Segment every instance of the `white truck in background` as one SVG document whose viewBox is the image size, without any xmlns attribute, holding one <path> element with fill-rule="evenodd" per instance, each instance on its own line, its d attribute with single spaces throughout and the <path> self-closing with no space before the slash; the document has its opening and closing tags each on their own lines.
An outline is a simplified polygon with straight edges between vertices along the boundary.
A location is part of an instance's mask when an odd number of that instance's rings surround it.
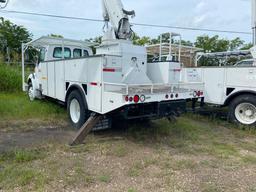
<svg viewBox="0 0 256 192">
<path fill-rule="evenodd" d="M 245 125 L 256 126 L 256 0 L 252 0 L 252 21 L 253 41 L 254 47 L 250 50 L 253 60 L 254 60 L 254 64 L 250 66 L 243 66 L 205 67 L 187 68 L 183 68 L 182 75 L 184 81 L 193 82 L 203 82 L 205 86 L 205 95 L 204 102 L 210 104 L 217 105 L 225 107 L 228 106 L 228 117 L 230 121 L 238 123 Z"/>
<path fill-rule="evenodd" d="M 147 63 L 147 55 L 145 47 L 133 45 L 131 39 L 132 33 L 131 26 L 129 22 L 129 16 L 135 16 L 135 11 L 125 11 L 120 0 L 103 0 L 103 15 L 105 22 L 105 30 L 102 44 L 96 48 L 96 55 L 92 55 L 91 43 L 87 42 L 59 38 L 43 37 L 28 43 L 22 45 L 22 62 L 23 90 L 27 91 L 31 100 L 45 98 L 49 97 L 61 102 L 67 106 L 69 117 L 73 126 L 79 128 L 83 125 L 88 118 L 91 112 L 104 115 L 108 118 L 117 117 L 121 117 L 127 119 L 141 119 L 170 117 L 175 116 L 181 112 L 186 110 L 186 100 L 204 97 L 203 82 L 181 83 L 181 65 L 179 61 L 171 59 L 165 62 Z M 25 52 L 29 47 L 37 48 L 40 52 L 40 62 L 36 63 L 35 73 L 29 75 L 28 80 L 25 79 Z M 108 26 L 111 21 L 111 27 Z"/>
<path fill-rule="evenodd" d="M 230 121 L 244 125 L 255 126 L 256 124 L 256 0 L 252 0 L 253 39 L 254 47 L 250 51 L 255 64 L 246 66 L 240 65 L 230 66 L 202 67 L 192 67 L 181 67 L 180 82 L 185 84 L 189 83 L 194 84 L 193 89 L 202 89 L 201 87 L 197 87 L 197 84 L 203 83 L 204 97 L 200 100 L 201 106 L 205 103 L 210 104 L 215 106 L 228 107 L 228 118 Z M 155 61 L 160 61 L 169 56 L 175 57 L 176 53 L 172 53 L 166 54 L 167 48 L 172 46 L 173 39 L 171 38 L 169 44 L 164 43 L 163 44 L 160 37 L 160 45 L 152 45 L 148 47 L 148 51 L 157 50 L 156 54 L 159 55 Z M 214 55 L 225 54 L 225 53 L 199 53 L 195 63 L 203 55 L 211 55 L 214 59 Z M 198 99 L 193 99 L 193 107 Z M 249 50 L 242 53 L 249 54 Z M 170 49 L 170 53 L 172 51 L 171 47 Z M 171 33 L 170 37 L 173 37 Z M 226 53 L 229 54 L 233 53 Z"/>
</svg>

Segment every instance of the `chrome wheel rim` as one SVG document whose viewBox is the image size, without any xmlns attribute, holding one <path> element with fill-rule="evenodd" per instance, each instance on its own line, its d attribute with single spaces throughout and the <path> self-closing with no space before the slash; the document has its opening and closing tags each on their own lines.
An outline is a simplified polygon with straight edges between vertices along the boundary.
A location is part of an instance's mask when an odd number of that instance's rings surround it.
<svg viewBox="0 0 256 192">
<path fill-rule="evenodd" d="M 242 103 L 238 105 L 235 110 L 235 116 L 237 120 L 241 123 L 245 125 L 250 125 L 255 123 L 256 121 L 256 106 L 252 105 L 254 104 L 248 103 Z"/>
<path fill-rule="evenodd" d="M 71 102 L 70 107 L 70 113 L 71 119 L 74 123 L 78 123 L 80 119 L 81 113 L 80 107 L 79 103 L 77 99 L 73 99 Z"/>
</svg>

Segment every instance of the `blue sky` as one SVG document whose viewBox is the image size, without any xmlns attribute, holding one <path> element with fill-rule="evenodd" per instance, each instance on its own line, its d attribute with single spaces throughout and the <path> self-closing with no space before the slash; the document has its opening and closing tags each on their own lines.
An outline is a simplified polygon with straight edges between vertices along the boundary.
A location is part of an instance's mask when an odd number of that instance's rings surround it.
<svg viewBox="0 0 256 192">
<path fill-rule="evenodd" d="M 191 27 L 207 28 L 224 30 L 251 31 L 251 0 L 180 0 L 176 1 L 172 0 L 123 0 L 124 7 L 128 10 L 133 9 L 136 11 L 136 16 L 131 22 L 152 24 L 169 25 Z M 24 26 L 30 30 L 36 37 L 53 33 L 62 35 L 68 38 L 79 39 L 86 39 L 97 36 L 102 35 L 102 23 L 98 23 L 82 21 L 65 20 L 52 18 L 28 16 L 13 14 L 6 14 L 0 13 L 0 16 L 7 18 L 16 23 Z M 34 12 L 79 17 L 102 19 L 101 0 L 68 0 L 64 1 L 56 0 L 11 0 L 6 10 L 13 10 Z M 133 30 L 141 36 L 146 36 L 155 37 L 161 33 L 170 31 L 170 29 L 134 26 Z M 187 31 L 173 29 L 172 32 L 180 32 L 185 40 L 194 40 L 196 36 L 204 34 L 214 35 L 217 33 Z M 220 34 L 220 36 L 230 39 L 238 36 L 247 42 L 251 41 L 251 35 L 225 34 Z"/>
</svg>

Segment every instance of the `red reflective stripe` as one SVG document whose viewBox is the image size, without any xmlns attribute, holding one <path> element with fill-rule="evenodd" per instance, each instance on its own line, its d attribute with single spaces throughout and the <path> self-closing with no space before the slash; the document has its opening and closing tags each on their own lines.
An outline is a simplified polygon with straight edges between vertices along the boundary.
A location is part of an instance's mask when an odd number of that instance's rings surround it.
<svg viewBox="0 0 256 192">
<path fill-rule="evenodd" d="M 115 69 L 109 68 L 104 68 L 103 71 L 106 72 L 115 72 Z"/>
<path fill-rule="evenodd" d="M 176 72 L 180 72 L 182 70 L 180 69 L 175 69 L 172 71 Z"/>
<path fill-rule="evenodd" d="M 99 85 L 95 82 L 91 82 L 90 85 L 95 86 Z"/>
</svg>

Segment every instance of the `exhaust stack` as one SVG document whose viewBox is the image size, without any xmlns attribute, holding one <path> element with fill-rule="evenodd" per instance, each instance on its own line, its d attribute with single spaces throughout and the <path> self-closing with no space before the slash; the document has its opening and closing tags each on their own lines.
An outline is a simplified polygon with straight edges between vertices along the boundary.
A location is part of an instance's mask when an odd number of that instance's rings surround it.
<svg viewBox="0 0 256 192">
<path fill-rule="evenodd" d="M 256 0 L 252 0 L 252 23 L 253 37 L 253 44 L 255 47 L 256 43 Z"/>
<path fill-rule="evenodd" d="M 256 60 L 256 0 L 252 0 L 252 30 L 253 34 L 252 32 L 253 36 L 252 41 L 254 46 L 252 47 L 250 51 L 251 51 L 252 57 L 253 55 L 254 60 Z"/>
</svg>

